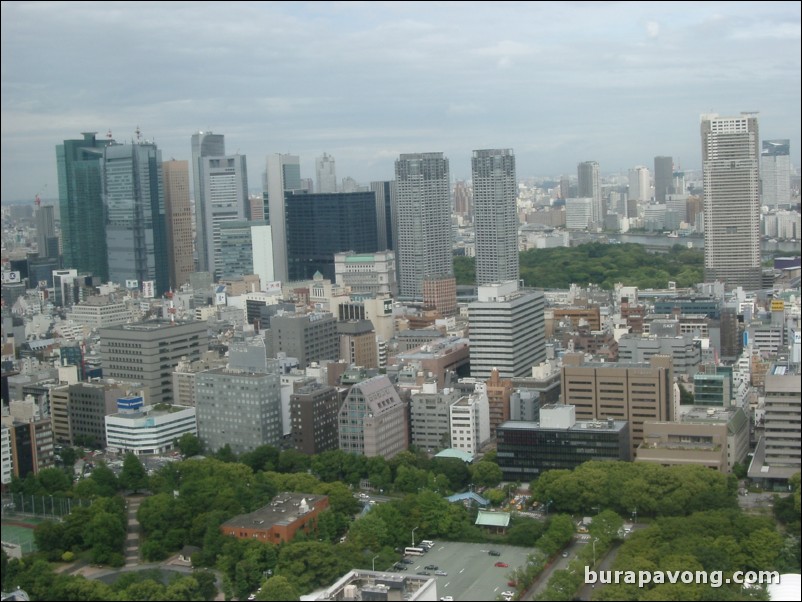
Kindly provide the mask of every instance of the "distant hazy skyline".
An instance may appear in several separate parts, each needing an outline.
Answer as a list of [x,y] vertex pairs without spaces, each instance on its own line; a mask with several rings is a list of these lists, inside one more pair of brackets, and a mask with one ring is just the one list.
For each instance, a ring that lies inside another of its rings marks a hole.
[[190,136],[201,129],[225,135],[227,154],[246,154],[250,189],[259,188],[268,153],[299,154],[303,178],[315,178],[314,159],[326,152],[335,158],[338,184],[348,175],[363,183],[394,178],[394,162],[401,153],[443,152],[449,160],[452,179],[470,179],[472,149],[511,148],[515,152],[518,177],[576,175],[577,162],[598,160],[602,173],[623,172],[638,164],[653,168],[653,156],[670,155],[686,169],[701,169],[700,114],[714,112],[724,116],[759,110],[760,139],[789,138],[793,167],[800,166],[800,2],[368,2],[2,2],[2,200],[58,198],[55,146],[88,130],[129,143],[137,127],[162,150],[163,159],[190,159]]

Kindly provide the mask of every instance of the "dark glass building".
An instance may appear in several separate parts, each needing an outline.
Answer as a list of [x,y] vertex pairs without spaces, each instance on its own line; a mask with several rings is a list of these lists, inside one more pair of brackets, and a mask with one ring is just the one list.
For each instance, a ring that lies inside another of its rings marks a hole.
[[352,251],[359,253],[379,251],[378,244],[375,193],[371,192],[310,194],[287,192],[285,196],[285,214],[288,274],[290,281],[308,280],[313,278],[316,272],[320,272],[326,279],[335,280],[334,253]]
[[516,421],[507,421],[497,426],[497,459],[505,481],[529,482],[540,476],[544,471],[558,469],[572,469],[589,460],[610,461],[617,460],[628,461],[632,459],[628,425],[626,421],[609,419],[600,421],[575,421],[573,406],[555,405],[541,407],[540,422]]
[[83,133],[83,139],[65,141],[56,147],[59,195],[61,233],[63,250],[63,266],[100,277],[104,282],[108,280],[108,269],[101,169],[103,149],[114,142],[110,139],[96,140],[96,133]]

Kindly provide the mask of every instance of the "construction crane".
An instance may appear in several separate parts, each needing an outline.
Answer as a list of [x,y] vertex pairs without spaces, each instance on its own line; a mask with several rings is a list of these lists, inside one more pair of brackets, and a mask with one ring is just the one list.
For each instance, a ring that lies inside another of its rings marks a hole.
[[36,209],[38,209],[41,205],[41,194],[46,190],[47,186],[47,184],[46,184],[36,193],[34,201]]

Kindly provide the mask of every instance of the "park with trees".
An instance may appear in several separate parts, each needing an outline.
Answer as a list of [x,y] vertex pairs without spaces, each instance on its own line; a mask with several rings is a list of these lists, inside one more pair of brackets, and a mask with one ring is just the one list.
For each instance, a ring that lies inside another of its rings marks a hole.
[[[265,446],[237,457],[226,449],[215,455],[170,462],[148,477],[137,458],[125,460],[119,477],[100,462],[90,476],[74,484],[49,470],[13,484],[16,489],[73,496],[79,491],[91,499],[91,505],[78,507],[60,521],[47,521],[35,529],[38,552],[19,561],[4,559],[3,583],[19,584],[41,599],[79,600],[152,599],[210,599],[209,575],[219,574],[226,597],[243,599],[261,587],[257,600],[291,599],[327,585],[352,568],[389,567],[396,561],[413,528],[420,538],[531,547],[530,562],[514,570],[519,590],[523,591],[574,536],[577,517],[595,515],[591,530],[600,551],[618,543],[621,523],[634,517],[651,523],[621,545],[621,567],[638,557],[662,568],[670,559],[693,557],[699,566],[737,570],[765,562],[768,567],[799,567],[799,482],[794,493],[775,506],[776,517],[749,517],[738,509],[736,479],[707,469],[618,462],[588,462],[573,470],[548,471],[529,486],[533,497],[550,510],[539,518],[513,512],[510,526],[504,534],[488,533],[475,525],[477,508],[447,502],[445,495],[478,487],[501,504],[516,484],[500,486],[501,476],[492,453],[470,466],[457,459],[433,458],[414,448],[389,460],[356,456],[338,450],[310,457]],[[110,566],[121,565],[125,536],[125,506],[122,492],[147,491],[137,514],[143,537],[140,553],[143,561],[161,561],[189,544],[200,549],[191,558],[199,576],[149,578],[111,585],[56,573],[53,567],[76,558]],[[223,536],[219,527],[225,520],[264,506],[281,490],[329,495],[330,508],[319,515],[315,530],[280,545]],[[382,492],[389,500],[366,508],[353,493],[365,485]],[[554,599],[571,590],[572,581],[563,575],[555,581]],[[194,451],[197,442],[185,439],[184,444]],[[644,546],[662,550],[645,555]]]

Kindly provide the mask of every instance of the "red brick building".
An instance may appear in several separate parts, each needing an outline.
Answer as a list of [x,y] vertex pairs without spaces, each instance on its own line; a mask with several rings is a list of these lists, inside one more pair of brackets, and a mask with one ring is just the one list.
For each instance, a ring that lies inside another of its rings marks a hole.
[[316,531],[318,515],[329,506],[328,496],[321,495],[281,492],[268,505],[251,513],[235,517],[223,523],[220,528],[222,533],[241,539],[255,539],[276,544],[291,541],[299,530],[307,532]]

